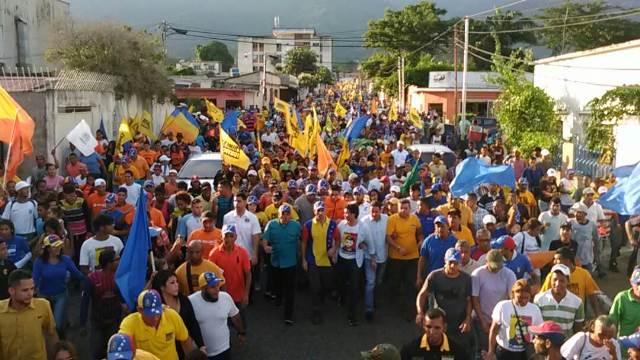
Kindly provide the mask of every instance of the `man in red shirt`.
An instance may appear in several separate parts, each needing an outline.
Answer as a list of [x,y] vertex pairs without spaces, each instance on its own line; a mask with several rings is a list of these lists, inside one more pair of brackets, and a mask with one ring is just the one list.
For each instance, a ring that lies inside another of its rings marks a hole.
[[87,198],[87,202],[90,209],[92,218],[94,218],[106,209],[106,197],[108,194],[106,191],[106,180],[99,178],[94,181],[94,187],[96,191],[90,194]]
[[221,268],[224,272],[226,289],[229,294],[240,310],[240,314],[245,328],[247,326],[245,314],[246,308],[249,302],[249,295],[251,287],[251,266],[248,253],[244,248],[234,245],[237,237],[235,224],[225,224],[222,229],[223,242],[212,250],[209,255],[209,260],[213,262]]

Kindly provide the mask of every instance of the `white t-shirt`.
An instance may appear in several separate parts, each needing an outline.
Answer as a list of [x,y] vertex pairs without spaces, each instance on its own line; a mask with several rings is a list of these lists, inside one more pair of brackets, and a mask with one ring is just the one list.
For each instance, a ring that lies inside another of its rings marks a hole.
[[[562,355],[565,359],[588,360],[607,360],[611,359],[607,346],[595,347],[589,340],[589,334],[584,332],[580,332],[575,334],[564,343],[561,348],[560,351]],[[617,359],[622,359],[619,345],[617,341],[613,340],[616,348],[616,353]]]
[[[525,341],[529,342],[532,340],[529,334],[528,327],[532,325],[538,325],[542,323],[543,319],[539,309],[534,303],[528,303],[523,307],[513,304],[512,300],[502,300],[496,304],[493,310],[492,317],[493,321],[500,325],[498,334],[496,338],[498,345],[510,351],[517,352],[525,351],[525,344],[522,338],[522,333],[524,333]],[[520,321],[521,327],[517,326],[516,314],[516,310]],[[522,324],[523,321],[527,324]]]
[[548,250],[551,242],[560,238],[560,226],[568,221],[568,216],[561,212],[557,215],[553,215],[550,211],[545,211],[539,215],[538,219],[543,225],[547,223],[551,225],[542,231],[540,236],[543,250]]
[[35,200],[29,200],[23,203],[14,200],[8,203],[7,204],[2,215],[3,219],[9,220],[13,223],[15,230],[15,234],[31,234],[36,232],[35,224],[35,220],[37,217],[37,206]]
[[[358,222],[353,226],[348,224],[347,220],[342,220],[338,225],[338,229],[340,233],[339,256],[344,259],[350,260],[355,259],[358,267],[361,267],[364,260],[364,253],[367,252],[371,255],[375,255],[375,246],[368,237],[368,233],[362,223]],[[359,245],[364,242],[366,243],[366,247]]]
[[125,185],[127,184],[120,185],[123,187],[127,189],[127,195],[126,202],[130,204],[135,206],[140,194],[141,185],[135,182],[131,184],[133,185]]
[[260,225],[256,215],[246,210],[242,216],[238,216],[236,210],[233,210],[224,215],[223,224],[235,224],[237,236],[236,244],[244,248],[248,253],[250,257],[258,256],[254,252],[252,237],[254,235],[261,235],[261,230]]
[[111,235],[105,240],[97,240],[93,237],[86,240],[83,243],[80,250],[79,265],[82,266],[88,266],[90,271],[93,272],[99,264],[98,261],[100,253],[106,249],[113,249],[119,255],[124,247],[124,246],[120,238]]
[[237,315],[239,311],[229,294],[223,291],[219,291],[218,301],[214,302],[209,302],[204,300],[200,291],[190,295],[189,299],[191,303],[202,334],[202,337],[207,350],[207,356],[211,357],[219,354],[230,348],[230,335],[229,328],[227,324],[228,319]]
[[277,134],[274,132],[270,133],[272,134],[266,133],[265,133],[261,136],[261,140],[263,143],[267,142],[265,143],[275,144],[277,140]]
[[[532,236],[525,231],[523,231],[514,235],[513,238],[516,244],[516,249],[518,253],[523,253],[525,254],[533,252],[539,252],[540,248],[538,245],[536,238]],[[523,240],[524,242],[524,253],[523,250]]]
[[407,156],[409,155],[408,151],[404,149],[401,151],[397,150],[399,149],[395,149],[391,152],[391,156],[393,157],[395,166],[399,165],[403,165],[406,161]]

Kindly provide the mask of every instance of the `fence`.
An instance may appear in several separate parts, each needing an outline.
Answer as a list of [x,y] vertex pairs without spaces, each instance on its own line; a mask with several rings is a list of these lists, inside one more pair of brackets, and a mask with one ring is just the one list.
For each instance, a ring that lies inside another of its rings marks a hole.
[[585,145],[576,140],[574,143],[574,169],[586,175],[588,175],[595,179],[597,177],[605,177],[613,170],[613,166],[599,163],[601,155],[599,152],[590,151]]

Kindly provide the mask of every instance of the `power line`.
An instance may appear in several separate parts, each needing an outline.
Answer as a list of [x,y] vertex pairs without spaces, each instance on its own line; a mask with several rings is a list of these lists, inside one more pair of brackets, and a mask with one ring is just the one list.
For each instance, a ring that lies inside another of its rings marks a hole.
[[[192,34],[178,34],[186,37],[195,38],[224,41],[229,42],[253,44],[257,42],[251,41],[238,39],[217,37],[213,36],[209,36]],[[361,45],[332,45],[333,48],[351,48],[370,49],[374,48]],[[261,44],[274,45],[292,46],[296,46],[296,43],[273,42],[268,43],[266,42],[260,41]],[[167,40],[184,40],[186,39],[170,38]],[[175,34],[169,34],[172,35],[177,35]]]
[[476,13],[472,15],[468,15],[467,17],[471,18],[488,13],[493,12],[494,12],[503,8],[509,7],[522,3],[526,2],[528,0],[519,0],[506,4],[490,9]]
[[[640,10],[640,6],[639,7],[626,9],[619,11],[597,14],[590,14],[582,15],[568,16],[567,19],[578,19],[599,17],[619,15],[637,11]],[[534,17],[536,18],[506,19],[490,19],[491,22],[516,22],[514,23],[523,22],[528,22],[551,21],[564,21],[565,17],[556,18],[546,17]],[[533,10],[536,10],[547,7],[541,7]],[[483,19],[488,21],[488,18]]]

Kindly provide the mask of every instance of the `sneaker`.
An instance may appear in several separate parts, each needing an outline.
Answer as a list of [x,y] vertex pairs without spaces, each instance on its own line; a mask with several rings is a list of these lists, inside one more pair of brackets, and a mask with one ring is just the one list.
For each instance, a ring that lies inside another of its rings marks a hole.
[[374,314],[372,311],[369,311],[365,313],[366,322],[371,323],[373,322]]
[[294,321],[291,319],[285,319],[284,322],[285,324],[290,326],[294,324]]
[[354,327],[358,326],[358,324],[356,320],[352,318],[349,318],[348,320],[348,324],[350,327]]

